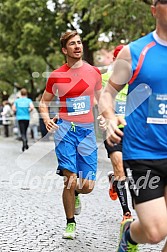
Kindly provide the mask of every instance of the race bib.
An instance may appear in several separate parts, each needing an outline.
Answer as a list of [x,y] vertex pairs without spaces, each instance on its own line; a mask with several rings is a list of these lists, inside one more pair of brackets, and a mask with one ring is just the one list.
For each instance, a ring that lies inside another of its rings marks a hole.
[[167,124],[167,94],[153,94],[149,97],[149,101],[148,114],[147,123],[160,124]]
[[68,114],[69,116],[73,115],[77,115],[86,114],[90,111],[90,97],[88,96],[80,96],[82,97],[68,98],[67,97],[66,102]]
[[124,116],[125,115],[125,111],[126,101],[116,101],[116,104],[115,109],[116,115],[120,116]]

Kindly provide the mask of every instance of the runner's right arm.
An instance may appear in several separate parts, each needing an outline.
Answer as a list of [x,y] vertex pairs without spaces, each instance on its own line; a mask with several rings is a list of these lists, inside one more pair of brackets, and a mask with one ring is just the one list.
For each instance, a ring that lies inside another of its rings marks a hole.
[[53,131],[58,129],[60,127],[54,122],[58,119],[56,118],[51,119],[49,115],[49,105],[52,100],[54,96],[55,95],[48,92],[45,90],[40,101],[39,108],[40,113],[46,126],[46,128],[49,132],[53,132]]

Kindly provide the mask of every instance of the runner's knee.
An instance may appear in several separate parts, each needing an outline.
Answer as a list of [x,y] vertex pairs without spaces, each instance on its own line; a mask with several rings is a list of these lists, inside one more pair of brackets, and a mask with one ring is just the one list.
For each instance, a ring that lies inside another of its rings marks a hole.
[[94,188],[95,182],[91,180],[83,180],[82,183],[82,193],[86,193],[85,194],[92,192],[92,191]]
[[150,229],[145,231],[146,232],[146,236],[148,240],[148,243],[152,244],[156,244],[160,242],[164,239],[165,239],[165,238],[167,234],[167,228],[164,227],[159,225],[159,227],[150,227]]
[[70,176],[68,175],[69,176],[64,176],[64,186],[66,189],[75,190],[77,183],[77,178],[76,174],[71,174]]

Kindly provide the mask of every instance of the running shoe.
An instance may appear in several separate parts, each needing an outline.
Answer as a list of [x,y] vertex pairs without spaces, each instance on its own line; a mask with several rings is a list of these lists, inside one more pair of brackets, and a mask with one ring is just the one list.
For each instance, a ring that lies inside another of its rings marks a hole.
[[125,222],[124,221],[128,219],[132,219],[133,221],[133,218],[130,212],[126,212],[123,216],[123,218],[121,224]]
[[116,189],[113,183],[114,179],[114,173],[115,172],[111,171],[108,173],[109,185],[110,183],[109,191],[109,195],[112,200],[117,200],[118,196],[116,190]]
[[81,212],[81,201],[79,195],[77,196],[75,196],[75,212],[74,213],[75,215],[79,215]]
[[76,224],[77,223],[68,223],[66,227],[65,232],[63,234],[62,238],[67,239],[74,239],[75,238]]
[[127,239],[126,237],[126,233],[130,227],[131,222],[132,224],[133,219],[127,219],[122,223],[120,233],[120,241],[119,246],[117,252],[138,252],[138,245],[131,244]]

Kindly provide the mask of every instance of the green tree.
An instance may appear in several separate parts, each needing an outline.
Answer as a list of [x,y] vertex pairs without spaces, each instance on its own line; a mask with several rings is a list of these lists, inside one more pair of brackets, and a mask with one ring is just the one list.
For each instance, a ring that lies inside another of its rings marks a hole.
[[[147,0],[80,0],[48,0],[1,0],[0,45],[0,55],[3,60],[0,64],[0,89],[2,84],[6,83],[7,85],[19,88],[23,86],[27,86],[32,98],[44,89],[46,78],[42,76],[46,69],[50,71],[61,65],[65,60],[61,52],[60,47],[59,39],[62,33],[69,29],[76,29],[80,32],[83,39],[84,51],[84,59],[93,65],[93,56],[95,51],[102,48],[110,48],[115,45],[122,42],[127,43],[145,34],[154,29],[154,21],[149,10],[151,1]],[[39,72],[39,77],[34,77],[36,72]],[[106,39],[98,39],[102,37]]]
[[[46,79],[43,75],[44,72],[52,70],[60,65],[64,59],[60,53],[60,50],[58,45],[57,29],[54,24],[55,22],[55,18],[54,13],[49,10],[47,6],[47,1],[31,0],[21,0],[13,2],[12,0],[3,0],[1,4],[1,19],[0,28],[1,32],[0,37],[0,54],[3,59],[0,63],[0,82],[20,89],[22,86],[27,87],[30,94],[33,99],[41,92],[43,91],[45,85]],[[39,72],[39,78],[34,78],[34,73]],[[8,73],[12,73],[10,77]]]
[[[83,39],[85,58],[89,63],[93,64],[93,54],[97,49],[106,47],[107,48],[122,42],[127,43],[147,33],[154,28],[154,21],[149,10],[151,1],[147,0],[143,1],[139,0],[110,0],[112,1],[104,0],[79,0],[64,0],[61,8],[62,10],[56,18],[56,23],[63,26],[63,25],[67,24],[67,27],[71,29],[80,29]],[[104,36],[107,40],[107,42],[99,41],[100,34],[104,34]]]

